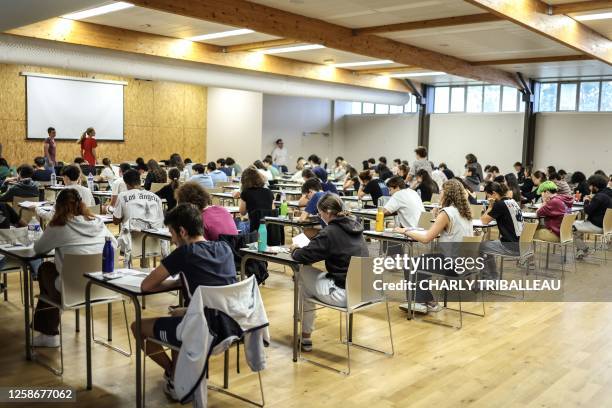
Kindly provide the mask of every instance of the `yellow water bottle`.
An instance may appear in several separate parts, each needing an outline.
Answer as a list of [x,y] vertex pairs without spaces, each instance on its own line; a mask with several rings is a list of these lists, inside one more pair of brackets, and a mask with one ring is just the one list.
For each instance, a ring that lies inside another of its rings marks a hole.
[[384,216],[383,207],[378,207],[376,215],[376,223],[375,230],[378,232],[383,232],[384,230]]

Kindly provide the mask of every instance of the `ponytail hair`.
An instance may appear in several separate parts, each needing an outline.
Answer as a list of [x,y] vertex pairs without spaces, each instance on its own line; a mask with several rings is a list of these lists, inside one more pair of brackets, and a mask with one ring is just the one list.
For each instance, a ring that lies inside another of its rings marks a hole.
[[94,131],[94,128],[92,127],[88,127],[85,132],[84,131],[77,143],[80,144],[82,144],[83,140],[85,139],[87,135],[91,135]]
[[330,192],[327,192],[320,198],[317,204],[317,208],[320,213],[325,213],[338,217],[346,216],[349,214],[345,209],[343,202],[338,195]]

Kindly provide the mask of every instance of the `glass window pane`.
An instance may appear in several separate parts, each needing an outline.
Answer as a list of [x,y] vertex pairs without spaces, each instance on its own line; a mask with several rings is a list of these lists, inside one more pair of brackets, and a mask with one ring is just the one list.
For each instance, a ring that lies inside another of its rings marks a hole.
[[517,105],[518,91],[516,88],[504,86],[503,88],[502,103],[502,111],[507,112],[517,112]]
[[449,87],[435,87],[434,108],[434,113],[448,113],[449,109]]
[[398,114],[403,113],[403,106],[401,105],[390,105],[389,112],[389,113],[394,114]]
[[483,86],[468,86],[467,89],[467,112],[482,112],[482,104]]
[[450,112],[465,112],[465,87],[452,87],[451,90],[451,103]]
[[559,97],[559,111],[571,111],[576,110],[576,100],[577,84],[567,83],[560,84]]
[[598,111],[599,97],[599,82],[583,82],[580,84],[579,107],[579,111]]
[[372,103],[363,103],[363,113],[366,114],[370,114],[374,113],[374,104]]
[[557,91],[557,83],[543,83],[540,85],[539,106],[539,111],[546,112],[556,111]]
[[612,82],[602,82],[601,99],[601,105],[600,110],[603,111],[612,111]]
[[385,104],[376,104],[375,109],[375,113],[378,114],[388,114],[389,112],[389,105]]
[[362,112],[362,103],[360,102],[352,102],[352,114],[361,114]]
[[484,97],[483,112],[499,112],[500,96],[500,86],[484,86]]

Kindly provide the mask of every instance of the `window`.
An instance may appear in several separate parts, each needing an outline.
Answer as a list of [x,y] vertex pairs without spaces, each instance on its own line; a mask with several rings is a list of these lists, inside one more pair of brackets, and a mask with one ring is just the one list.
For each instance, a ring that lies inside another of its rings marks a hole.
[[559,100],[559,111],[572,111],[576,110],[577,84],[573,83],[560,83]]
[[542,83],[540,87],[539,99],[539,111],[545,112],[556,111],[557,89],[557,83]]
[[598,111],[599,107],[599,90],[600,82],[582,82],[580,85],[579,108],[580,111]]
[[399,114],[403,113],[403,111],[404,107],[401,105],[390,105],[389,108],[389,113],[392,114]]
[[435,87],[434,106],[434,113],[449,113],[449,87]]
[[482,112],[482,108],[483,86],[468,86],[467,89],[467,112]]
[[375,114],[388,114],[389,112],[389,105],[385,104],[376,104],[375,107]]
[[451,89],[451,93],[450,112],[465,112],[465,87],[452,87]]
[[352,102],[351,111],[352,114],[358,114],[356,115],[362,114],[362,103],[360,102]]
[[372,103],[363,103],[363,114],[373,114],[374,112],[374,104]]
[[500,86],[484,86],[483,111],[486,112],[499,112],[500,106]]
[[502,101],[502,111],[507,112],[516,112],[517,110],[518,91],[516,88],[504,86],[503,88]]
[[601,91],[601,102],[600,111],[612,111],[612,82],[602,82]]

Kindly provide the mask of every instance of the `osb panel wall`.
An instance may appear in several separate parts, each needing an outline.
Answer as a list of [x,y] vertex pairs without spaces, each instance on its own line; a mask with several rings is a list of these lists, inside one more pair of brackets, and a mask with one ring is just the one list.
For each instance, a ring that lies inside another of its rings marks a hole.
[[[32,162],[33,158],[43,153],[43,140],[26,140],[26,79],[18,74],[23,71],[80,77],[91,77],[124,81],[128,83],[124,91],[124,142],[99,141],[97,151],[99,162],[104,157],[109,157],[113,162],[134,161],[136,157],[162,159],[166,159],[174,152],[180,153],[184,158],[189,157],[196,162],[205,160],[206,154],[206,114],[207,92],[205,87],[177,83],[144,81],[107,75],[92,74],[49,68],[0,64],[0,141],[3,147],[3,156],[13,165]],[[58,141],[57,158],[65,162],[71,161],[80,153],[76,141]]]

